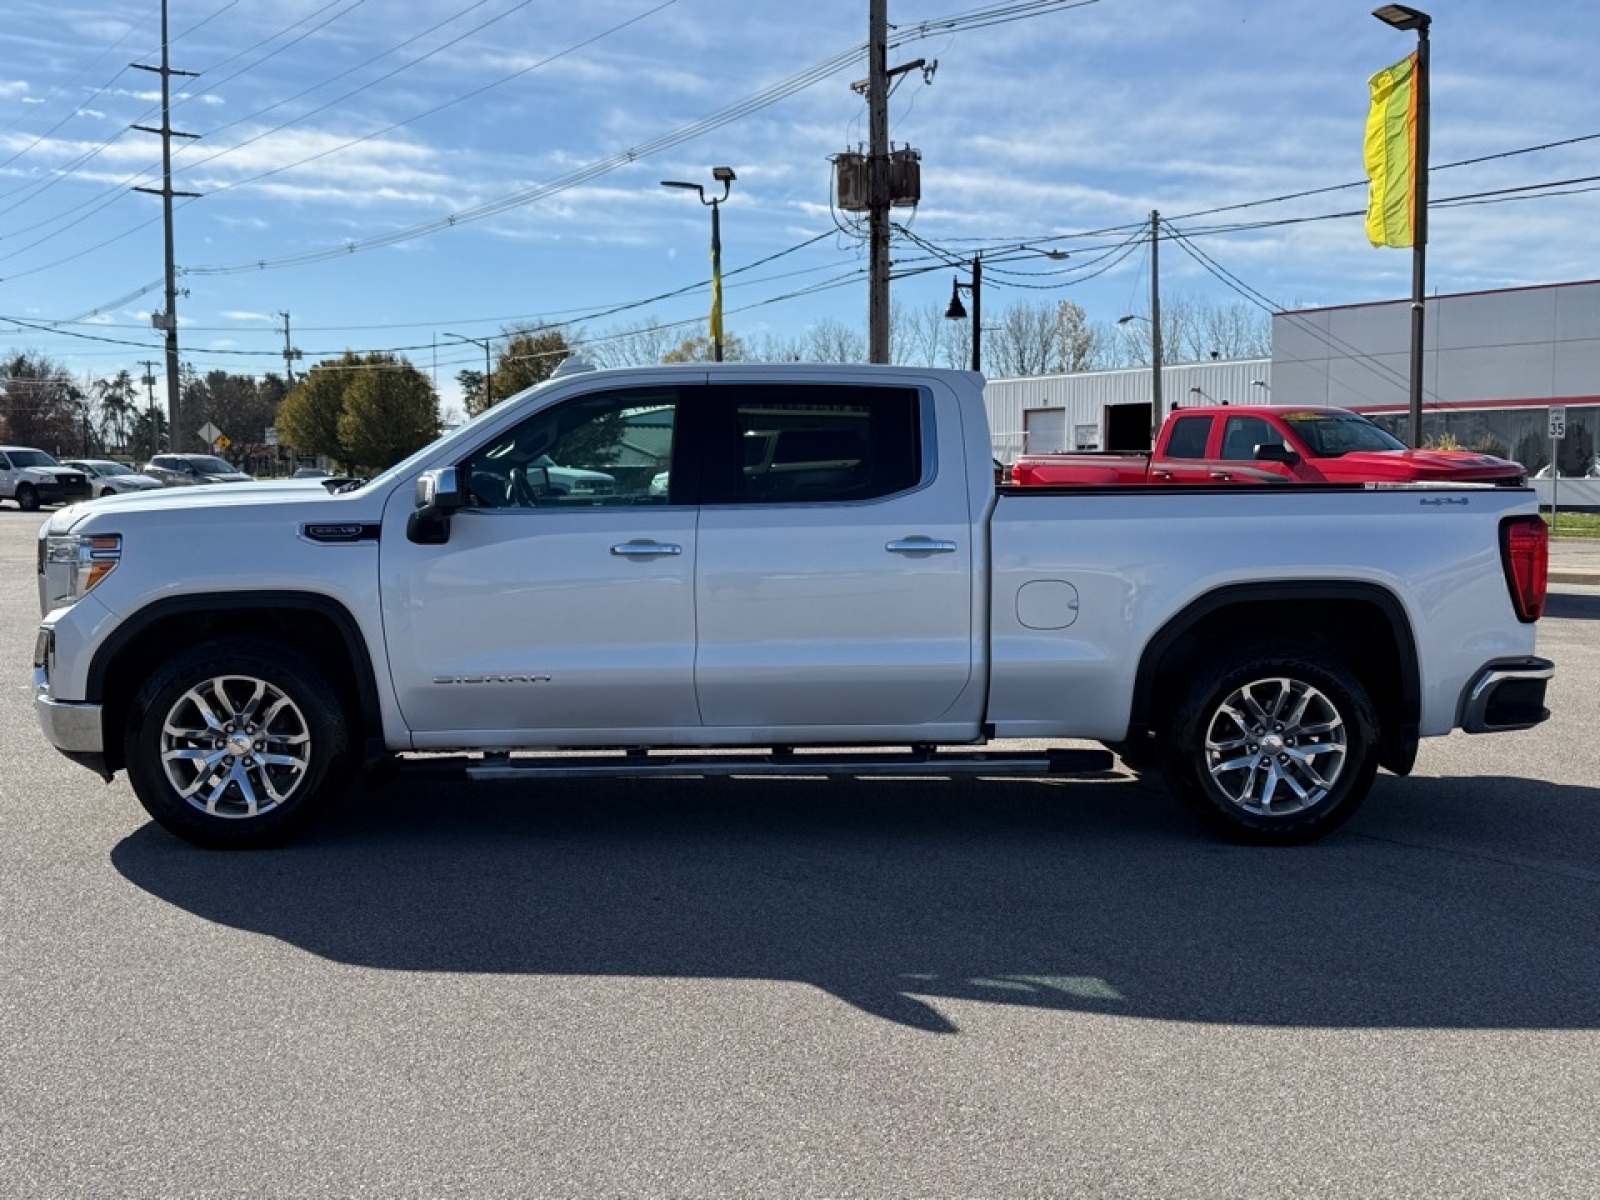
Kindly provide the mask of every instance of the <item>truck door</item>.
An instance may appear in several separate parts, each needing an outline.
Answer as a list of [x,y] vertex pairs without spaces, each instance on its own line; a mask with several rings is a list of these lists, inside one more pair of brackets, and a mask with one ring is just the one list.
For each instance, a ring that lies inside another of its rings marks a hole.
[[[947,453],[938,469],[933,397],[916,387],[781,384],[729,382],[710,386],[695,586],[698,626],[696,693],[705,726],[760,731],[779,741],[783,730],[835,730],[835,737],[878,736],[889,727],[908,730],[946,720],[965,709],[975,728],[980,700],[961,703],[982,690],[973,682],[973,524],[960,452]],[[938,437],[960,438],[960,414],[949,396]]]
[[487,437],[461,461],[469,486],[468,506],[453,516],[446,545],[417,545],[405,536],[409,494],[397,494],[385,519],[381,548],[382,605],[395,694],[418,749],[452,744],[452,731],[470,733],[475,744],[525,744],[527,731],[572,730],[575,745],[591,730],[602,740],[652,740],[646,732],[699,725],[694,693],[695,511],[691,498],[673,494],[694,476],[673,459],[677,419],[684,397],[699,389],[683,386],[594,391],[559,402]]
[[1285,445],[1284,434],[1269,420],[1260,416],[1239,414],[1228,416],[1222,423],[1218,463],[1211,464],[1221,472],[1275,475],[1293,479],[1294,470],[1285,464],[1255,459],[1255,450],[1258,445]]

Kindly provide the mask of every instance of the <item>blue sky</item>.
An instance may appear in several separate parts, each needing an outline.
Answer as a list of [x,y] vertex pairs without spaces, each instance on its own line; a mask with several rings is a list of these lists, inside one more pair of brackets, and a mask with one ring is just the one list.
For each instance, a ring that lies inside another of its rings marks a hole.
[[[866,75],[867,0],[588,0],[584,4],[531,0],[171,0],[171,65],[199,76],[174,79],[173,127],[202,136],[175,144],[174,187],[204,194],[176,211],[182,355],[202,371],[282,372],[282,311],[307,364],[345,350],[400,349],[453,396],[455,371],[482,365],[482,350],[444,335],[491,338],[508,325],[559,320],[596,337],[642,321],[696,322],[707,310],[709,215],[690,194],[660,188],[660,179],[705,180],[723,163],[739,174],[722,212],[727,329],[748,337],[801,335],[819,321],[866,328],[865,229],[830,206],[830,156],[866,142],[866,107],[849,83]],[[1162,243],[1162,296],[1299,307],[1408,296],[1412,255],[1368,246],[1361,217],[1361,155],[1369,74],[1410,52],[1415,40],[1374,20],[1371,0],[1099,0],[985,27],[940,25],[985,6],[970,0],[891,0],[892,64],[937,59],[931,82],[908,72],[891,97],[891,140],[922,152],[922,205],[895,213],[916,237],[896,240],[896,305],[943,309],[954,272],[941,262],[1026,244],[1068,250],[1067,262],[1023,261],[985,272],[984,309],[1070,298],[1099,323],[1148,308],[1150,260],[1140,230],[1158,208],[1197,253]],[[42,351],[74,371],[104,376],[163,356],[148,316],[163,305],[160,200],[131,188],[160,185],[160,139],[127,127],[160,124],[158,77],[126,65],[159,63],[159,3],[9,0],[0,64],[0,349]],[[1591,83],[1600,14],[1587,0],[1421,2],[1434,16],[1430,290],[1448,293],[1600,276],[1600,95]]]

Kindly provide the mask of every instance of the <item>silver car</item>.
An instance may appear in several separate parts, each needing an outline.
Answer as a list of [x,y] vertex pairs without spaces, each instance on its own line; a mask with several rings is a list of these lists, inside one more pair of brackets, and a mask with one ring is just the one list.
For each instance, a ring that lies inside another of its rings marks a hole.
[[86,459],[63,460],[64,465],[81,470],[88,479],[93,497],[157,489],[164,486],[160,480],[136,471],[128,465],[110,460]]

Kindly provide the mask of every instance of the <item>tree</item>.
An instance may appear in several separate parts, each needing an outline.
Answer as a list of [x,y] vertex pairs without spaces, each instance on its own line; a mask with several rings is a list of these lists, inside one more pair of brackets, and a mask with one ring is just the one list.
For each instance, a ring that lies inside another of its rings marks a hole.
[[74,452],[82,447],[87,411],[86,397],[60,364],[42,355],[15,353],[0,366],[0,430],[10,442],[53,451]]
[[287,396],[279,407],[277,418],[280,440],[296,448],[303,455],[328,457],[349,471],[354,466],[351,455],[340,434],[340,419],[343,409],[345,392],[365,365],[365,359],[352,352],[346,352],[342,357],[315,365]]
[[99,429],[101,442],[107,447],[126,452],[129,439],[129,430],[139,403],[129,371],[121,370],[112,378],[96,380],[91,388],[100,409]]
[[268,391],[254,378],[217,370],[190,381],[185,387],[184,408],[186,420],[192,421],[196,430],[209,423],[220,429],[236,446],[265,443],[265,429],[274,422],[276,407]]
[[641,324],[616,328],[584,343],[585,352],[599,367],[617,367],[655,365],[662,362],[673,347],[673,332],[652,319]]
[[[561,331],[545,327],[509,331],[509,340],[499,355],[491,380],[493,396],[491,402],[496,403],[551,377],[562,361],[571,355],[571,348]],[[474,415],[482,410],[483,398],[480,392],[476,397],[478,409],[468,399],[468,412]]]
[[[661,363],[715,362],[715,347],[708,334],[697,334],[684,339],[674,348],[662,356]],[[742,340],[735,334],[725,334],[723,340],[723,361],[746,361]]]
[[427,377],[402,359],[385,368],[360,371],[343,393],[343,408],[338,421],[340,440],[355,463],[374,471],[386,469],[432,441],[439,433],[439,398]]

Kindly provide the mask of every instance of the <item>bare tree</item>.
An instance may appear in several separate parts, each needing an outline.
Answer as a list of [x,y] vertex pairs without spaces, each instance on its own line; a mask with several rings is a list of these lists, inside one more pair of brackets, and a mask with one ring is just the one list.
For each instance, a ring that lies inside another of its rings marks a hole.
[[831,317],[825,317],[810,328],[802,354],[805,360],[820,363],[863,363],[869,360],[868,340],[860,328],[848,325]]

